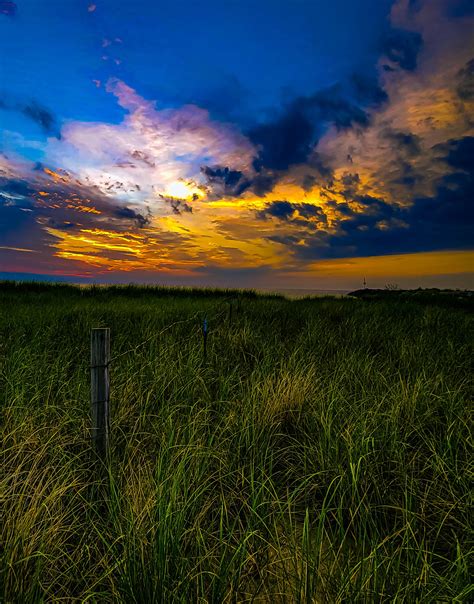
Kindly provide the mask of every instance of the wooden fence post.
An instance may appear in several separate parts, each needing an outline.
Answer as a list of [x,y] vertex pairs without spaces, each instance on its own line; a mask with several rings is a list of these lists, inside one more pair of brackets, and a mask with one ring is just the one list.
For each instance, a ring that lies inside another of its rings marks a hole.
[[110,351],[110,328],[95,328],[91,330],[91,404],[92,426],[92,440],[94,448],[98,455],[105,461],[108,454],[109,436],[109,392],[110,388],[109,375]]

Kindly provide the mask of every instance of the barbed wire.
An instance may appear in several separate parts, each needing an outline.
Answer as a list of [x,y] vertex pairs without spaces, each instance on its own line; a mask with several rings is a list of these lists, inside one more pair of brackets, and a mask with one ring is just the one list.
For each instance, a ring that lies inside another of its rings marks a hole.
[[[204,314],[206,322],[210,320],[214,321],[222,315],[226,313],[226,308],[212,316],[210,316],[208,311],[201,310],[197,312],[189,318],[177,321],[166,326],[158,332],[153,334],[149,337],[135,346],[112,357],[108,363],[111,363],[124,356],[135,352],[140,348],[154,339],[159,337],[169,330],[173,327],[187,323],[188,323],[198,318]],[[236,298],[231,297],[217,303],[211,308],[220,307],[224,304],[235,299]]]
[[187,319],[180,320],[168,325],[158,332],[153,334],[148,338],[135,346],[123,352],[116,355],[109,360],[112,362],[121,357],[131,353],[136,352],[139,348],[152,341],[153,339],[158,337],[173,327],[180,324],[187,323],[192,320],[196,319],[200,315],[197,313],[191,317]]

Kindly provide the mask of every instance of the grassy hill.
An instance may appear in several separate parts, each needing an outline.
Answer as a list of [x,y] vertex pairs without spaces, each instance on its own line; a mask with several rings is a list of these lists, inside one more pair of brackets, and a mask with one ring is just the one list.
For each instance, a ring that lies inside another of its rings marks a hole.
[[398,304],[407,302],[451,308],[467,309],[474,312],[474,291],[466,290],[436,289],[438,288],[422,289],[423,288],[405,290],[396,288],[392,289],[371,289],[367,288],[351,292],[347,295],[366,301],[392,302]]

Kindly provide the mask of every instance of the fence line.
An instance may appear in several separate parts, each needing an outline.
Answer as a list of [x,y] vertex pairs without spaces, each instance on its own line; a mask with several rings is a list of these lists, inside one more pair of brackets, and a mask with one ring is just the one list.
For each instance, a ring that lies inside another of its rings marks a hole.
[[[188,323],[203,315],[203,311],[199,311],[191,317],[171,323],[135,346],[112,357],[110,355],[110,328],[92,328],[91,333],[91,361],[90,365],[91,377],[91,408],[92,430],[92,443],[95,451],[105,462],[108,458],[110,435],[110,364],[125,355],[133,353],[146,344],[159,337],[174,326]],[[215,321],[222,316],[228,313],[229,325],[232,321],[232,298],[227,298],[210,308],[220,308],[229,301],[229,309],[224,309],[211,316],[205,311],[202,325],[203,343],[203,358],[205,363],[207,359],[207,343],[210,321]]]
[[142,342],[138,344],[134,347],[123,352],[118,354],[111,358],[111,362],[121,357],[131,353],[135,352],[141,347],[150,342],[154,339],[157,338],[170,329],[175,326],[181,324],[186,323],[198,317],[198,312],[192,317],[187,319],[181,320],[169,325],[164,328],[159,332],[151,336]]
[[[180,320],[173,323],[164,327],[161,331],[157,333],[152,335],[148,338],[134,347],[116,355],[109,360],[112,362],[121,357],[127,354],[135,352],[139,348],[153,340],[155,338],[157,338],[167,331],[173,327],[177,325],[186,323],[194,320],[200,316],[203,311],[199,311],[187,319]],[[220,313],[218,313],[211,319],[215,320],[220,315],[226,312],[225,310]],[[229,298],[217,304],[220,306],[230,300],[232,299]],[[205,318],[208,322],[208,315],[206,312]]]

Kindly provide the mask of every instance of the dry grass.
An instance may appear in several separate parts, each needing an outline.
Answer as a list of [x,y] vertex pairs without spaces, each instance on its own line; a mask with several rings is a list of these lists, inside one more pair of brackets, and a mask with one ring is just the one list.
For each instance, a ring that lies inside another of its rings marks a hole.
[[467,410],[472,392],[469,369],[472,318],[463,312],[418,305],[334,300],[244,299],[230,326],[224,313],[210,325],[208,362],[203,364],[199,323],[179,325],[133,353],[118,357],[112,367],[112,453],[108,469],[95,463],[89,443],[88,340],[90,326],[110,325],[115,357],[169,324],[200,313],[210,316],[221,299],[208,296],[155,297],[156,292],[80,292],[62,289],[25,290],[0,292],[1,304],[11,309],[0,321],[1,337],[0,602],[271,602],[280,603],[402,601],[469,601],[471,440],[471,427]]

